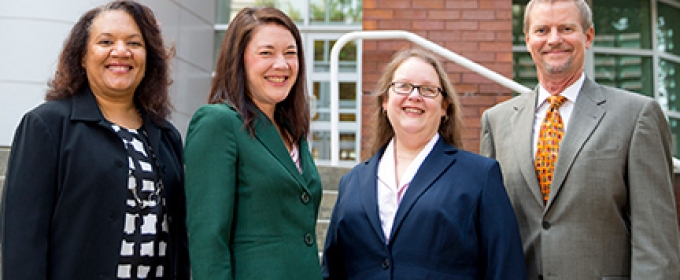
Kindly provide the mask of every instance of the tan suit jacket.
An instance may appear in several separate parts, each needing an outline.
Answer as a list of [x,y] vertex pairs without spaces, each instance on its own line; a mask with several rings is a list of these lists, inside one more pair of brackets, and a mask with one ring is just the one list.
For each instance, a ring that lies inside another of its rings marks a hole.
[[668,123],[658,103],[648,97],[600,85],[586,78],[576,102],[562,143],[547,206],[543,203],[533,165],[532,133],[536,103],[537,91],[514,98],[487,110],[482,117],[482,136],[480,153],[500,161],[505,184],[519,223],[527,265],[528,279],[680,279],[680,241],[672,183],[671,141]]

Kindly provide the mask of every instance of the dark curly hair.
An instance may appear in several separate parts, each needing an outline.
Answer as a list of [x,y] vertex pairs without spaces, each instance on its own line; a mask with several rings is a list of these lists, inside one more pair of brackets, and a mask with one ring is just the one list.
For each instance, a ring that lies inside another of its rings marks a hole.
[[243,118],[244,125],[252,136],[254,135],[254,122],[258,110],[247,91],[246,84],[247,80],[244,59],[245,50],[253,35],[253,31],[263,25],[272,23],[282,26],[290,31],[295,40],[297,47],[299,69],[297,78],[287,97],[275,106],[274,121],[289,133],[295,143],[308,135],[310,127],[310,112],[306,84],[306,71],[302,40],[298,28],[290,18],[280,10],[270,7],[259,7],[257,8],[246,8],[240,11],[230,23],[223,40],[221,46],[208,102],[212,104],[226,102],[234,107]]
[[83,14],[74,26],[64,44],[54,77],[48,83],[49,88],[45,98],[48,101],[71,97],[80,93],[89,83],[82,65],[82,61],[87,49],[92,23],[95,18],[102,12],[116,10],[124,11],[130,15],[138,26],[142,34],[146,48],[147,55],[146,60],[146,70],[143,79],[135,91],[135,103],[153,119],[157,121],[167,118],[172,109],[168,92],[169,86],[172,82],[169,72],[169,61],[174,55],[174,47],[167,48],[164,43],[160,28],[151,9],[144,5],[130,0],[112,1],[107,4],[90,10]]

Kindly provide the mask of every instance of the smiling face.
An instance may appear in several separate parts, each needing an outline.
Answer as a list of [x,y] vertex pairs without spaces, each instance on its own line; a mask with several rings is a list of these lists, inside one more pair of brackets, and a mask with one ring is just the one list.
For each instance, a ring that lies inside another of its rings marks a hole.
[[584,30],[581,24],[581,16],[575,2],[556,2],[554,3],[536,3],[529,16],[529,26],[525,35],[526,45],[537,67],[539,80],[548,79],[563,79],[580,75],[583,71],[586,49],[590,48],[594,37],[594,28],[590,27],[588,30]]
[[[442,118],[446,113],[446,108],[448,105],[441,93],[434,98],[425,98],[420,95],[418,90],[414,89],[409,95],[396,94],[391,87],[388,91],[387,98],[382,102],[382,107],[387,113],[388,118],[393,128],[397,138],[404,137],[422,137],[421,140],[430,140],[437,132]],[[392,82],[398,82],[409,83],[415,85],[426,85],[435,86],[441,88],[439,77],[434,67],[418,57],[411,57],[404,61],[396,70],[392,78]]]
[[297,51],[298,47],[292,33],[283,26],[276,24],[267,24],[259,27],[253,31],[252,38],[246,47],[244,57],[247,80],[247,87],[249,95],[257,107],[271,118],[273,115],[276,104],[286,99],[297,79],[299,58]]
[[127,12],[116,10],[101,12],[93,21],[90,30],[87,49],[82,62],[85,69],[90,87],[97,98],[105,97],[111,99],[126,98],[133,98],[135,90],[144,77],[146,62],[146,50],[142,33],[132,17]]

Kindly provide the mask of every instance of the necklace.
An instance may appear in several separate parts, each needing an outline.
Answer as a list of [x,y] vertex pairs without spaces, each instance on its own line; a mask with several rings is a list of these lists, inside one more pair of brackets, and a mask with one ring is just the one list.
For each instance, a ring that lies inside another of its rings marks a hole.
[[158,205],[161,201],[161,196],[160,194],[164,187],[161,176],[161,170],[158,158],[150,142],[148,134],[144,128],[140,127],[139,132],[140,130],[143,137],[151,159],[153,163],[156,175],[154,181],[154,192],[150,194],[147,201],[142,201],[139,196],[137,192],[137,187],[133,188],[133,195],[137,204],[140,208],[144,208],[151,205]]

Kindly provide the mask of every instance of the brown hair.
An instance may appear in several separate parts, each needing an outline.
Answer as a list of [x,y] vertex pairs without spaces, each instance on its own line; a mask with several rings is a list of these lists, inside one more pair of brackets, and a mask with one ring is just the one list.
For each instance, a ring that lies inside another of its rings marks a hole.
[[144,5],[130,0],[112,1],[105,5],[90,10],[83,14],[74,26],[64,44],[54,77],[48,83],[49,88],[45,97],[47,101],[67,98],[79,94],[83,88],[88,87],[88,82],[82,62],[87,50],[92,23],[97,16],[103,12],[117,10],[124,11],[132,17],[142,33],[147,52],[146,63],[146,71],[141,82],[135,91],[135,103],[139,106],[153,119],[157,121],[164,119],[169,115],[172,108],[168,93],[168,88],[172,81],[169,74],[169,61],[174,55],[174,47],[166,48],[163,39],[160,28],[151,9]]
[[462,148],[462,140],[461,131],[463,126],[462,113],[459,100],[456,92],[439,60],[432,54],[420,49],[408,49],[397,52],[391,61],[385,67],[382,75],[377,84],[377,109],[373,118],[377,126],[374,140],[369,152],[365,157],[370,157],[389,142],[395,134],[392,126],[387,116],[382,111],[382,106],[383,102],[389,95],[389,90],[395,72],[406,60],[413,57],[421,59],[433,67],[437,73],[442,89],[442,102],[448,101],[446,112],[439,125],[438,131],[444,141],[456,147]]
[[247,80],[244,59],[245,50],[252,38],[255,30],[260,26],[272,23],[279,25],[289,30],[294,38],[297,45],[298,61],[299,69],[297,78],[289,94],[284,100],[277,104],[274,113],[274,121],[287,131],[295,143],[308,135],[310,124],[310,112],[306,84],[306,70],[301,36],[297,27],[291,19],[278,9],[270,7],[263,7],[259,8],[245,8],[238,13],[229,25],[221,45],[208,102],[212,104],[225,102],[233,106],[243,118],[244,124],[250,134],[254,136],[254,123],[258,110],[247,91],[246,84]]
[[527,33],[530,25],[530,14],[534,7],[535,3],[548,3],[552,4],[558,2],[572,2],[576,5],[579,10],[581,17],[581,26],[586,33],[593,25],[592,12],[590,8],[587,3],[583,0],[531,0],[527,5],[525,10],[523,28],[524,33]]

